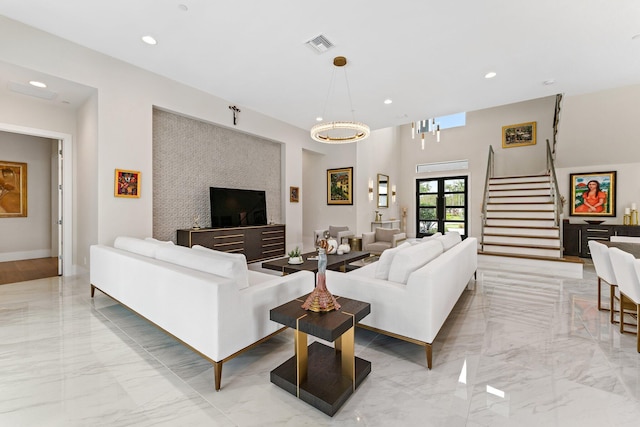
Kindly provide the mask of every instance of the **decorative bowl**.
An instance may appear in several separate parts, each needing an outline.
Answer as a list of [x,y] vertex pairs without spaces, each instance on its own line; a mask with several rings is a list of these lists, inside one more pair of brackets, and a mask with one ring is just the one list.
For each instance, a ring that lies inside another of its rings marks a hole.
[[606,221],[602,220],[585,220],[585,222],[591,225],[598,225],[603,223],[604,222]]

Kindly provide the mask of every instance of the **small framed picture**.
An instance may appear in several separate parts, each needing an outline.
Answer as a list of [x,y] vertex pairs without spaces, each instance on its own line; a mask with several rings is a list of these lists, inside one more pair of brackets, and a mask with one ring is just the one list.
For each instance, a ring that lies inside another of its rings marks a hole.
[[27,217],[27,163],[7,161],[0,160],[0,218],[23,217]]
[[295,187],[291,186],[290,189],[290,202],[293,203],[298,203],[299,201],[299,187]]
[[570,174],[571,193],[570,216],[593,216],[614,217],[616,210],[616,171],[608,172],[582,173]]
[[532,145],[536,145],[536,122],[528,122],[519,124],[504,126],[502,128],[502,148],[508,148]]
[[353,205],[353,167],[346,167],[348,168],[332,169],[327,169],[327,205]]
[[135,198],[140,198],[141,180],[141,173],[138,171],[115,169],[115,187],[114,194],[116,197]]

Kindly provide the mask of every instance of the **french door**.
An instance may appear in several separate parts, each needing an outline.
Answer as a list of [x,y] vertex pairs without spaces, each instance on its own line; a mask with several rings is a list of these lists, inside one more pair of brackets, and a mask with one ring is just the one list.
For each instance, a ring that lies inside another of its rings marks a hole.
[[468,214],[467,203],[468,199],[467,188],[467,176],[459,176],[455,177],[446,177],[423,179],[416,179],[416,225],[417,237],[427,236],[439,232],[456,231],[460,233],[463,239],[467,237],[468,229]]

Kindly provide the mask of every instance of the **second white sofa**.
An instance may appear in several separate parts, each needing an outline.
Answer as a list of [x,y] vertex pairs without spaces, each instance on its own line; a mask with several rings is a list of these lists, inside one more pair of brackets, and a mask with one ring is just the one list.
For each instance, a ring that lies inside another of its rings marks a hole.
[[461,242],[459,233],[447,233],[446,235],[411,244],[406,242],[396,248],[386,250],[381,254],[380,260],[345,274],[327,270],[327,287],[332,294],[371,303],[371,313],[358,324],[363,327],[426,347],[427,368],[432,368],[432,344],[451,311],[477,270],[477,239],[470,237]]

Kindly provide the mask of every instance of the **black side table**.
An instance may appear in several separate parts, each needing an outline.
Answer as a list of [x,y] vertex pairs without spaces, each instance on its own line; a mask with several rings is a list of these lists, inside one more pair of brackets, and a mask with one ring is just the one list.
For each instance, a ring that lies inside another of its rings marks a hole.
[[[273,370],[270,375],[271,382],[332,417],[371,371],[371,362],[354,356],[355,324],[371,312],[369,303],[336,296],[342,306],[340,310],[323,313],[316,313],[300,308],[307,296],[306,295],[270,310],[270,319],[295,330],[295,355]],[[335,343],[335,349],[316,341],[307,347],[307,334]]]

